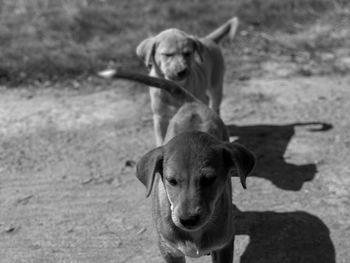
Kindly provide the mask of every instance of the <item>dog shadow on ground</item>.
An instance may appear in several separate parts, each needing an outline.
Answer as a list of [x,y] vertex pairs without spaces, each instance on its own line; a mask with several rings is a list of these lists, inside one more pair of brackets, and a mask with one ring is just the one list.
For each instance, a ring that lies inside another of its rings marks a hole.
[[257,166],[255,170],[260,172],[258,173],[253,173],[252,176],[262,177],[269,180],[278,187],[285,190],[298,191],[302,188],[304,182],[312,180],[317,172],[317,168],[315,164],[310,164],[298,165],[289,163],[285,161],[283,156],[290,141],[295,133],[294,128],[298,126],[310,126],[309,131],[314,132],[328,131],[333,128],[331,124],[316,122],[312,122],[308,123],[296,123],[285,125],[261,125],[243,126],[229,125],[227,126],[230,137],[233,136],[238,138],[237,142],[244,145],[249,149],[253,151],[257,157]]
[[267,211],[259,212],[252,211],[246,212],[240,212],[234,205],[235,216],[236,235],[249,235],[249,242],[244,252],[240,258],[240,263],[249,263],[253,262],[266,263],[277,262],[300,263],[335,263],[335,249],[330,236],[330,232],[327,226],[317,217],[306,212],[300,211],[286,212],[280,213]]

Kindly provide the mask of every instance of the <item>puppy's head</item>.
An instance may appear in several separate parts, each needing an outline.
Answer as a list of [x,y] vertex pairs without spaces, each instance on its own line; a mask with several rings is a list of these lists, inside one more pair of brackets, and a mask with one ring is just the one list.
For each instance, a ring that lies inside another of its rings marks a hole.
[[140,43],[136,50],[137,55],[143,60],[148,68],[154,68],[159,76],[173,81],[180,82],[184,81],[191,73],[192,64],[196,58],[195,54],[198,54],[199,59],[202,59],[203,46],[199,40],[194,37],[190,36],[184,32],[177,29],[168,29],[153,37],[147,38]]
[[146,196],[150,196],[155,177],[158,174],[161,178],[170,207],[172,221],[178,227],[186,231],[195,231],[205,226],[213,217],[214,212],[217,205],[222,199],[224,192],[228,190],[227,185],[230,176],[239,176],[244,188],[246,178],[253,168],[255,164],[255,159],[252,153],[239,144],[222,142],[205,133],[199,132],[187,132],[176,136],[165,145],[157,148],[149,152],[141,158],[137,165],[137,177],[147,188]]

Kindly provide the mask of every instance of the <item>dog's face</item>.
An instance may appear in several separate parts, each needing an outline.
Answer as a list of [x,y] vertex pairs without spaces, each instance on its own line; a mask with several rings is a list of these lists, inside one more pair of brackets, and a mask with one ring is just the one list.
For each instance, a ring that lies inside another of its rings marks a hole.
[[205,133],[199,132],[188,132],[176,136],[165,145],[154,150],[146,154],[139,162],[137,168],[137,177],[147,186],[147,195],[150,194],[156,173],[160,174],[170,206],[171,214],[171,219],[176,226],[186,231],[195,231],[203,227],[213,219],[218,202],[220,202],[224,192],[228,190],[228,181],[232,175],[232,171],[236,171],[241,177],[243,185],[245,185],[245,178],[250,173],[254,166],[255,160],[252,154],[241,145],[230,143],[224,143]]
[[199,40],[177,29],[168,29],[153,37],[148,38],[141,42],[137,48],[136,52],[139,57],[144,60],[147,67],[153,67],[157,74],[169,80],[180,82],[184,81],[191,73],[192,63],[194,63],[196,52],[201,57],[203,47]]
[[163,166],[163,174],[162,179],[167,195],[171,210],[171,217],[175,225],[185,230],[196,230],[200,228],[210,220],[215,209],[215,206],[225,189],[225,184],[229,179],[228,168],[224,163],[222,152],[218,149],[209,145],[201,145],[191,144],[181,145],[175,140],[165,147]]

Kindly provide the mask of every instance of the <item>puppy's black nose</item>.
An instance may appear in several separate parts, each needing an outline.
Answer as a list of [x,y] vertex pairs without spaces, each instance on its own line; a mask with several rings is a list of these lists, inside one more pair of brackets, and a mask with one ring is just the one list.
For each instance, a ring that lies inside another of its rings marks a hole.
[[191,228],[195,226],[199,223],[200,216],[199,215],[196,215],[192,216],[184,218],[180,218],[180,222],[183,226],[187,228]]
[[189,70],[185,69],[180,71],[177,73],[178,78],[182,79],[186,77],[188,73],[188,71]]

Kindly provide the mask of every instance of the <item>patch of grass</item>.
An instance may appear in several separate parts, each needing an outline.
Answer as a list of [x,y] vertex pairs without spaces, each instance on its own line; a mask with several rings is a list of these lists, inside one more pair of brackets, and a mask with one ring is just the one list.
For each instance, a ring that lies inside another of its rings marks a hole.
[[252,24],[256,26],[261,26],[273,29],[294,30],[296,24],[303,24],[313,22],[323,14],[343,7],[349,5],[349,1],[345,0],[239,0],[238,8],[237,12],[240,18],[249,24]]
[[[116,58],[123,60],[132,56],[133,52],[120,48],[120,37],[123,31],[133,29],[130,20],[120,15],[121,11],[106,5],[98,5],[96,1],[90,3],[86,1],[57,1],[51,0],[46,3],[32,0],[25,2],[18,1],[12,1],[18,4],[5,4],[1,14],[1,18],[3,26],[0,30],[2,36],[0,56],[0,79],[4,81],[11,81],[20,82],[35,79],[58,79],[74,77],[78,75],[90,73],[103,65]],[[2,15],[10,11],[15,16]],[[106,48],[109,54],[108,61],[106,55]]]
[[139,42],[149,35],[157,33],[165,28],[176,27],[200,36],[205,35],[233,16],[238,15],[242,21],[249,24],[260,25],[273,29],[286,29],[293,23],[299,23],[308,21],[330,10],[346,5],[347,0],[218,0],[214,2],[210,0],[195,0],[173,1],[151,0],[39,0],[0,0],[0,83],[27,83],[33,81],[42,81],[51,80],[56,81],[74,78],[91,74],[108,65],[122,65],[139,70],[144,68],[142,62],[138,60],[135,54],[135,49]]
[[[209,0],[200,1],[183,1],[179,3],[173,1],[147,0],[120,0],[116,1],[108,0],[70,0],[2,0],[0,7],[0,82],[24,83],[34,80],[60,80],[93,73],[111,63],[143,68],[142,64],[135,56],[135,49],[138,43],[150,34],[158,32],[168,27],[177,27],[199,34],[208,32],[234,15],[233,3],[227,0],[219,0],[219,3],[213,3]],[[218,12],[212,20],[213,12]]]

